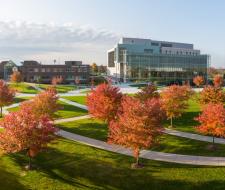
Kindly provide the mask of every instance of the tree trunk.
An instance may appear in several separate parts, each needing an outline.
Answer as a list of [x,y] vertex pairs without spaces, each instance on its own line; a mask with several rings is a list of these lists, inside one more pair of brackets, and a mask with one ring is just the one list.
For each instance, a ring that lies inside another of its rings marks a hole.
[[173,126],[173,116],[172,118],[171,116],[170,121],[171,129]]
[[31,169],[31,157],[29,155],[29,169]]
[[28,149],[27,153],[29,160],[28,161],[28,165],[26,167],[27,170],[31,170],[32,165],[31,164],[31,158],[32,160],[30,153],[30,149]]
[[139,166],[139,156],[137,156],[136,159],[136,166]]
[[2,107],[1,105],[0,111],[0,115],[2,118]]

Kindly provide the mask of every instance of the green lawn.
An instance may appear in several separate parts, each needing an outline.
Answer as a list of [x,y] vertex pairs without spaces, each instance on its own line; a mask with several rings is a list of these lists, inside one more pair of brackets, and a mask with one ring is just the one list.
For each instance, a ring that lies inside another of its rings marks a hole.
[[13,104],[14,103],[18,103],[31,99],[33,97],[15,97],[14,100]]
[[[59,101],[58,104],[59,102],[60,109],[55,113],[54,118],[55,119],[69,118],[78,116],[87,115],[87,111],[83,109],[76,107],[72,105],[70,105],[66,103]],[[11,112],[16,111],[19,109],[19,105],[18,107],[10,108],[7,110]]]
[[[76,86],[74,85],[56,85],[56,89],[58,93],[65,93],[69,91],[76,90]],[[47,88],[51,86],[52,85],[42,84],[38,84],[37,86],[40,88],[45,90]]]
[[35,94],[39,92],[31,86],[29,84],[25,83],[21,82],[23,83],[17,83],[19,84],[14,83],[10,83],[9,86],[14,89],[18,92],[23,93]]
[[[211,143],[204,142],[190,139],[173,136],[171,135],[163,134],[160,139],[159,144],[151,150],[153,150],[163,152],[181,154],[191,155],[208,156],[225,156],[225,145],[217,145],[217,150],[215,151],[210,151],[209,152],[208,147]],[[77,121],[59,124],[58,127],[66,131],[96,139],[104,141],[108,140],[107,139],[107,125],[101,121],[97,120],[90,118],[92,119],[84,119]]]
[[59,104],[61,108],[56,112],[54,117],[55,119],[68,118],[74,117],[78,116],[87,115],[87,110],[82,109],[66,103],[59,101]]
[[[197,101],[196,97],[193,97],[193,98],[189,100],[189,106],[185,113],[183,113],[181,117],[173,120],[174,128],[176,130],[178,130],[186,132],[197,133],[197,132],[194,127],[198,125],[198,122],[193,119],[198,116],[200,113],[200,106],[198,102]],[[168,127],[170,125],[170,121],[166,121],[165,123],[165,127]]]
[[33,164],[36,166],[36,170],[26,171],[22,168],[27,162],[27,158],[21,154],[15,154],[0,157],[0,181],[1,189],[8,190],[14,189],[18,190],[31,189],[45,190],[47,189],[52,190],[93,189],[97,189],[101,190],[106,189],[114,190],[119,189],[135,190],[139,189],[144,190],[179,190],[183,189],[188,190],[196,189],[200,190],[225,189],[225,167],[205,167],[185,165],[168,163],[141,159],[141,161],[146,166],[142,169],[131,169],[130,165],[133,161],[132,157],[117,154],[101,150],[60,138],[55,144],[51,144],[48,150],[40,154],[33,160]]
[[18,111],[19,110],[19,106],[15,107],[6,109],[10,112]]
[[102,121],[90,118],[91,119],[84,119],[71,122],[63,123],[59,125],[60,128],[67,131],[77,134],[78,134],[92,138],[105,141],[107,140],[107,125],[104,123]]
[[86,98],[88,97],[84,96],[65,96],[61,98],[63,98],[77,103],[81,104],[86,105]]

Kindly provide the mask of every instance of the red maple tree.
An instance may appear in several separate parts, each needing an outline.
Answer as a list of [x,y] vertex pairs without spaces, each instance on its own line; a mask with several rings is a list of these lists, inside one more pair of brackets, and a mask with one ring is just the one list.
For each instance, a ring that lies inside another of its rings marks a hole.
[[62,84],[63,80],[63,77],[61,76],[55,76],[57,77],[53,77],[51,82],[53,86],[54,85],[55,86],[59,84]]
[[212,135],[213,137],[213,145],[214,143],[214,137],[225,137],[225,109],[223,104],[216,104],[210,103],[204,107],[203,110],[202,114],[199,117],[195,118],[200,124],[196,129],[201,133],[205,134],[206,135]]
[[40,117],[36,117],[30,107],[25,108],[27,109],[20,110],[16,112],[12,112],[4,117],[2,121],[0,122],[0,126],[5,129],[0,133],[0,146],[3,151],[7,153],[14,153],[23,151],[27,151],[26,152],[29,158],[29,162],[28,169],[32,168],[31,167],[31,158],[36,156],[42,149],[46,147],[48,143],[55,139],[55,134],[57,130],[54,126],[52,120],[45,116]]
[[170,119],[171,123],[170,126],[173,127],[173,118],[175,118],[180,117],[185,110],[188,106],[188,101],[193,92],[192,91],[189,86],[183,86],[173,85],[166,88],[166,89],[162,91],[161,95],[162,101],[162,106],[166,112],[167,118]]
[[155,85],[151,84],[150,84],[145,87],[141,89],[141,91],[136,94],[136,95],[134,96],[142,101],[146,101],[147,99],[154,98],[159,98],[159,93],[157,91],[157,87]]
[[119,88],[117,87],[111,86],[113,85],[103,83],[97,86],[95,90],[94,88],[89,95],[88,93],[87,99],[87,103],[88,109],[90,114],[96,118],[103,120],[108,123],[112,120],[116,118],[117,113],[121,103],[122,93],[119,92]]
[[214,86],[218,88],[218,87],[222,87],[224,82],[224,80],[222,76],[220,75],[215,75],[213,79],[213,82]]
[[18,83],[22,82],[22,76],[20,72],[18,71],[14,71],[10,77],[10,81],[13,82]]
[[198,87],[204,84],[204,78],[201,76],[197,76],[193,78],[193,83]]
[[0,81],[0,115],[2,118],[2,108],[3,106],[7,106],[13,103],[13,100],[15,95],[15,91],[12,89],[10,89],[10,88],[5,81],[1,80]]
[[133,154],[136,159],[136,163],[132,166],[139,167],[139,155],[141,150],[149,148],[155,145],[158,139],[157,137],[161,134],[162,128],[162,121],[164,114],[163,110],[161,108],[161,104],[159,99],[155,98],[149,99],[144,102],[138,99],[131,97],[126,96],[123,99],[121,104],[123,112],[119,115],[117,120],[110,121],[110,134],[107,142],[124,146],[133,150]]
[[213,103],[215,104],[220,103],[224,103],[225,101],[225,94],[223,90],[224,89],[213,87],[215,86],[208,86],[206,87],[200,92],[199,99],[200,104],[203,106],[209,103]]
[[54,114],[60,107],[58,103],[57,104],[58,98],[57,93],[54,87],[51,87],[45,90],[46,91],[41,92],[37,95],[30,101],[26,101],[21,104],[20,107],[21,110],[25,109],[25,111],[27,107],[30,107],[35,115],[38,117],[43,116],[47,116],[51,118],[53,118]]

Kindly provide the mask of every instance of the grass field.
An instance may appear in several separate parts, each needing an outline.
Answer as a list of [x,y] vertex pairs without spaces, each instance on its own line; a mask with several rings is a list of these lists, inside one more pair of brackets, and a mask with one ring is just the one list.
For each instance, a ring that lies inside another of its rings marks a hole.
[[[85,115],[87,114],[87,111],[69,104],[59,101],[58,101],[60,109],[56,112],[55,111],[54,119],[70,118],[73,117]],[[12,108],[9,108],[8,111],[10,112],[17,111],[19,108],[19,106],[16,107]]]
[[[56,85],[56,89],[58,93],[65,93],[69,91],[76,90],[77,89],[75,85]],[[38,84],[37,86],[42,89],[45,90],[47,88],[51,86],[52,85],[42,84]]]
[[54,117],[55,119],[68,118],[79,116],[86,115],[87,113],[87,111],[83,109],[76,107],[72,105],[70,105],[66,103],[59,101],[59,104],[61,108],[56,112]]
[[9,86],[17,91],[17,92],[22,93],[35,94],[39,92],[34,88],[28,84],[27,83],[23,83],[23,82],[21,83],[17,83],[19,84],[14,83],[10,83]]
[[[158,145],[152,149],[150,150],[153,150],[163,152],[181,154],[191,155],[208,156],[225,156],[225,145],[217,145],[217,150],[215,151],[209,151],[208,147],[211,143],[204,142],[190,139],[173,136],[171,135],[163,134],[160,139]],[[65,123],[60,124],[59,127],[60,128],[66,131],[96,139],[104,141],[108,140],[107,139],[107,125],[101,121],[97,120],[90,118],[92,119],[85,119],[77,121]]]
[[139,189],[144,190],[178,190],[182,189],[189,190],[195,189],[202,190],[217,190],[225,188],[225,167],[204,167],[167,163],[141,159],[141,162],[144,163],[145,167],[141,169],[131,169],[129,165],[133,162],[133,158],[101,150],[60,138],[55,144],[51,144],[49,150],[39,154],[33,161],[33,163],[37,170],[27,171],[23,169],[27,162],[27,158],[21,154],[15,154],[0,157],[0,179],[1,189],[8,190],[17,189],[15,190],[32,189],[44,190],[49,189],[53,190],[92,189],[97,189],[101,190],[106,189],[114,190],[119,189],[135,190]]
[[[198,116],[200,113],[200,106],[196,98],[197,97],[193,97],[193,98],[189,100],[189,106],[187,110],[182,115],[180,118],[175,118],[173,122],[174,126],[174,129],[179,130],[186,132],[198,133],[197,132],[195,129],[195,125],[196,127],[198,124],[198,122],[193,119]],[[164,123],[167,128],[170,124],[170,121],[168,121]]]
[[13,104],[14,103],[18,103],[31,99],[33,97],[15,97],[14,100]]
[[80,104],[86,105],[86,96],[63,96],[65,97],[61,97],[63,98]]

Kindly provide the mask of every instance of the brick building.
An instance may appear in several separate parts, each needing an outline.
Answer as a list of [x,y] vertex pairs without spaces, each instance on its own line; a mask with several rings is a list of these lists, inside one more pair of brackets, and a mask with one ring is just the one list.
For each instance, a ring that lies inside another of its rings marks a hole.
[[51,83],[51,81],[53,77],[62,76],[64,80],[63,79],[64,83],[74,83],[75,79],[79,79],[80,83],[87,83],[89,80],[90,70],[90,66],[88,65],[84,65],[83,66],[82,61],[65,61],[65,64],[50,64],[48,65],[42,64],[36,61],[24,61],[23,63],[22,61],[22,66],[19,66],[19,70],[22,74],[24,82],[34,82],[47,83]]

